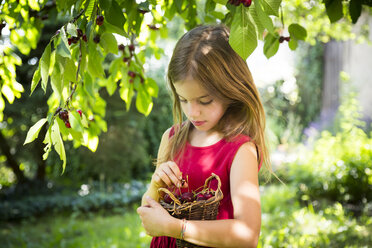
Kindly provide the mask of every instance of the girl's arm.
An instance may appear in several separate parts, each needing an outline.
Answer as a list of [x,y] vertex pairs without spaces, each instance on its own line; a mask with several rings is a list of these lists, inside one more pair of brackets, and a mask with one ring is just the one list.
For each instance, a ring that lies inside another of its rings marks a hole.
[[[159,195],[158,191],[159,185],[156,185],[151,179],[151,181],[150,185],[148,189],[144,194],[142,198],[141,206],[143,206],[147,205],[146,199],[146,196],[150,196],[153,199],[157,201],[159,200]],[[164,157],[163,156],[165,152],[165,149],[168,145],[168,143],[170,128],[169,129],[165,131],[163,135],[159,146],[158,153],[158,158]],[[157,166],[158,168],[158,163]]]
[[[234,209],[234,219],[209,221],[187,221],[186,230],[184,235],[184,239],[189,242],[204,246],[219,247],[256,247],[258,243],[261,224],[261,212],[258,179],[258,169],[256,149],[254,143],[245,143],[238,151],[233,161],[230,174],[230,180],[231,196]],[[180,238],[180,233],[182,225],[182,220],[173,218],[168,229],[169,234],[166,235],[171,237]]]

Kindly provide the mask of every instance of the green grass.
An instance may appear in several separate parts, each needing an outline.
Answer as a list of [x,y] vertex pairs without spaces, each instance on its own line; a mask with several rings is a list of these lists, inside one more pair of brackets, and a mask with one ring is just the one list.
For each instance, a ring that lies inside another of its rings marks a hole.
[[65,215],[60,215],[29,219],[19,223],[12,223],[0,224],[0,233],[1,247],[5,248],[16,247],[38,248],[47,247],[69,247],[74,248],[85,247],[97,248],[101,247],[110,248],[121,248],[148,247],[151,241],[151,237],[146,235],[136,212],[136,206],[123,210],[119,210],[116,214],[94,213],[77,216]]

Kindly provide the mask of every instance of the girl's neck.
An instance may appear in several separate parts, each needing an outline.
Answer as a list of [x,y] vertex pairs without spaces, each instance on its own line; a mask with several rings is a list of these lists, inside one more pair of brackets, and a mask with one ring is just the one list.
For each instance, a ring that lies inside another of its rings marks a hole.
[[189,143],[193,146],[200,147],[209,146],[214,144],[221,140],[223,137],[224,136],[220,133],[216,131],[212,131],[208,132],[199,131],[195,128],[192,126],[191,125],[188,139]]

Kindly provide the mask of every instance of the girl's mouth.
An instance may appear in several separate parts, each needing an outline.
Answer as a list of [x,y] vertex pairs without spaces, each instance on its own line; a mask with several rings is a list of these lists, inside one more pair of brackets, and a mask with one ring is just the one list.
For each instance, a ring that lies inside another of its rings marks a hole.
[[200,126],[204,124],[205,123],[207,122],[205,121],[192,121],[192,123],[196,126]]

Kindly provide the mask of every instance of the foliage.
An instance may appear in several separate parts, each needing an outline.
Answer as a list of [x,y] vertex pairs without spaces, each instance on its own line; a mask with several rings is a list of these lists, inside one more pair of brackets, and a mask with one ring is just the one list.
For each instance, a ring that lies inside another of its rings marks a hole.
[[85,214],[77,216],[55,215],[49,215],[19,223],[8,223],[0,227],[0,238],[2,241],[2,247],[6,248],[19,247],[39,248],[42,247],[65,247],[78,248],[93,247],[142,248],[149,247],[151,237],[147,236],[135,211],[136,205],[133,207],[118,208],[112,213],[103,212],[92,215],[90,214]]
[[[10,44],[4,54],[4,58],[15,58],[14,53],[16,47],[25,55],[36,46],[45,20],[65,19],[65,23],[51,38],[40,59],[32,81],[31,94],[41,80],[41,87],[45,92],[49,84],[53,92],[48,100],[49,112],[47,117],[48,130],[44,138],[45,149],[44,160],[54,148],[63,162],[62,168],[65,169],[66,161],[66,154],[63,140],[73,140],[75,148],[83,144],[94,152],[97,148],[99,135],[108,129],[105,119],[106,103],[100,94],[100,88],[106,88],[111,96],[117,90],[129,110],[134,96],[136,108],[146,116],[152,111],[153,99],[157,97],[158,89],[156,82],[145,74],[143,68],[148,57],[154,56],[159,59],[163,52],[156,44],[159,36],[164,38],[168,37],[167,25],[177,14],[184,20],[186,28],[190,29],[201,23],[215,23],[222,22],[231,27],[230,44],[245,60],[257,45],[257,38],[265,41],[264,52],[267,57],[274,55],[278,48],[284,26],[283,13],[280,9],[281,0],[256,0],[250,7],[234,6],[231,1],[223,0],[190,1],[170,0],[157,2],[150,0],[140,2],[116,0],[106,1],[90,0],[68,1],[22,1],[10,0],[1,4],[0,18],[5,20],[1,25],[10,31]],[[20,96],[21,89],[15,80],[14,70],[10,71],[4,69],[2,75],[2,92],[12,104],[14,96]],[[306,39],[307,31],[295,21],[288,26],[290,36],[289,47],[294,50],[297,46],[297,41]],[[361,5],[369,3],[352,1],[351,10],[353,21],[359,18]],[[335,22],[334,13],[339,17],[340,8],[332,8],[338,1],[333,4],[325,3],[327,13],[331,20]],[[32,142],[37,136],[39,124],[32,129],[25,143]],[[65,118],[59,119],[57,114],[68,110],[69,119]],[[19,61],[7,61],[7,67],[11,68],[16,64],[20,65]],[[5,108],[1,97],[0,112]],[[77,110],[82,111],[80,118]],[[283,27],[278,28],[281,21]],[[27,35],[22,38],[22,33]]]
[[9,198],[2,197],[0,205],[0,220],[3,221],[16,220],[39,216],[48,213],[71,213],[78,214],[106,209],[112,209],[127,206],[131,203],[139,201],[145,190],[146,186],[139,181],[133,181],[130,183],[122,184],[116,183],[112,183],[109,187],[105,187],[102,183],[94,183],[81,185],[80,189],[75,191],[61,192],[57,191],[53,193],[53,191],[43,195],[41,191],[37,195],[29,194],[23,194],[20,196],[13,195]]
[[305,147],[303,151],[299,153],[298,159],[289,165],[286,173],[289,181],[298,185],[299,189],[298,193],[302,200],[312,200],[320,198],[330,199],[345,204],[347,203],[359,206],[356,210],[360,212],[360,206],[372,201],[372,172],[371,168],[372,154],[372,138],[365,133],[362,128],[364,124],[360,119],[360,114],[354,93],[349,93],[341,105],[337,124],[335,128],[335,135],[328,131],[323,131],[320,138],[311,143],[309,142],[310,149]]
[[358,219],[353,218],[339,203],[328,204],[316,210],[311,204],[303,208],[297,200],[295,193],[297,189],[297,185],[291,184],[286,186],[282,185],[273,185],[264,187],[261,192],[262,210],[262,233],[258,247],[367,247],[371,242],[371,236],[372,218],[365,214]]

